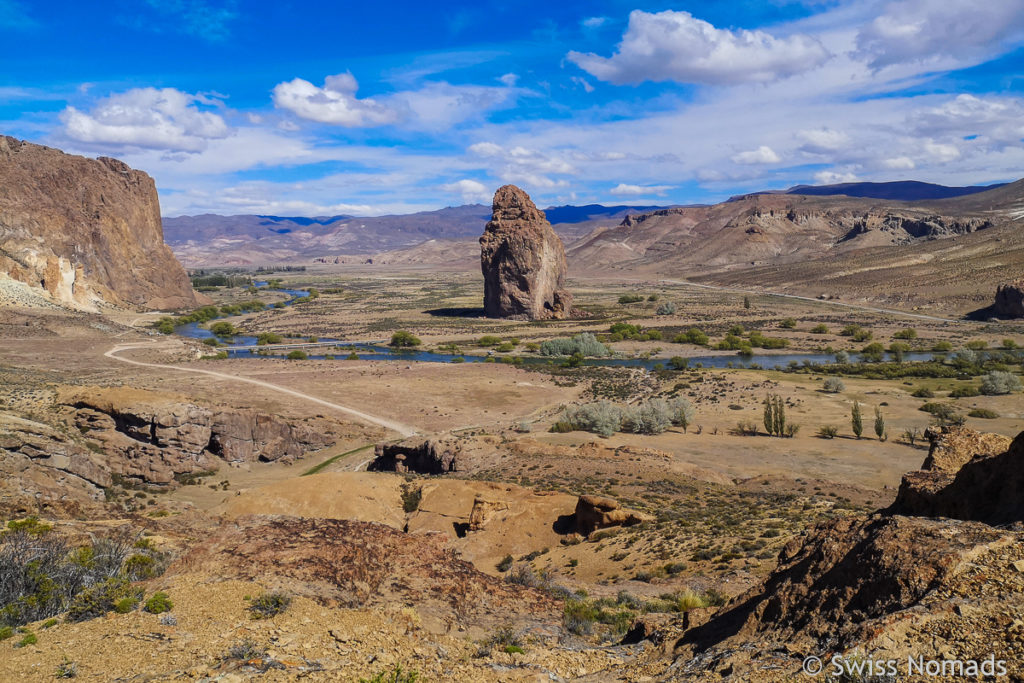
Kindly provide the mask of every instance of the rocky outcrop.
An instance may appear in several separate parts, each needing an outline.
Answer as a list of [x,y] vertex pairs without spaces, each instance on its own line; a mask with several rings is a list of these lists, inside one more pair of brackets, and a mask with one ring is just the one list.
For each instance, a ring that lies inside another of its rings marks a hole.
[[1000,285],[997,289],[993,311],[997,316],[1005,318],[1024,318],[1024,279]]
[[456,438],[430,438],[426,439],[413,437],[399,442],[378,444],[375,449],[375,459],[366,467],[370,471],[392,471],[401,473],[440,474],[459,471],[462,447]]
[[532,320],[568,318],[572,313],[572,296],[565,287],[566,263],[564,246],[541,211],[537,209],[527,194],[516,186],[506,185],[496,191],[493,202],[493,214],[481,239],[481,266],[484,278],[484,313],[490,317]]
[[509,510],[508,502],[496,500],[491,500],[478,495],[474,500],[469,519],[468,531],[480,531],[484,529],[489,521],[496,515]]
[[[964,451],[973,455],[958,469],[943,469],[935,467],[905,474],[891,512],[906,515],[948,518],[979,521],[992,525],[1004,525],[1024,521],[1024,498],[1020,495],[1024,487],[1024,432],[1007,446],[999,447],[997,439],[989,449],[978,447]],[[988,436],[961,427],[958,437],[962,438]]]
[[955,474],[966,463],[979,456],[985,457],[1004,453],[1012,443],[1012,439],[1003,435],[991,433],[984,433],[962,426],[932,426],[925,431],[925,436],[930,442],[929,452],[920,469],[928,471],[941,471]]
[[178,476],[217,468],[220,461],[235,463],[262,461],[294,460],[307,452],[333,445],[338,437],[335,424],[324,419],[288,420],[278,416],[245,409],[209,408],[186,402],[165,400],[144,392],[129,392],[122,396],[118,389],[96,389],[73,394],[64,400],[75,409],[75,424],[85,436],[101,443],[108,456],[104,465],[118,476],[154,484],[169,484]]
[[840,241],[850,240],[874,230],[889,233],[898,244],[905,244],[921,238],[931,239],[972,233],[992,227],[992,221],[977,217],[961,217],[936,215],[926,216],[910,216],[887,212],[870,212],[861,217],[853,219],[853,225]]
[[84,439],[76,439],[47,425],[0,411],[0,518],[11,518],[31,514],[52,514],[58,516],[74,516],[104,500],[102,489],[112,484],[110,472],[104,467],[103,457],[88,448]]
[[587,536],[597,530],[615,526],[630,526],[655,520],[653,516],[640,512],[624,508],[614,499],[606,497],[590,495],[581,495],[578,500],[574,515],[575,530],[579,535]]
[[1013,616],[1024,612],[1024,508],[1019,494],[1024,486],[1024,432],[1000,453],[1002,439],[961,428],[935,432],[927,470],[906,475],[895,505],[870,515],[852,515],[823,522],[783,547],[776,570],[759,586],[735,598],[705,624],[687,631],[677,645],[680,672],[719,671],[725,680],[790,681],[806,655],[814,655],[829,663],[831,654],[859,649],[877,659],[901,658],[906,674],[906,657],[946,660],[955,652],[956,659],[981,661],[991,656],[1006,662],[1012,677],[1021,675],[1024,638]]
[[196,306],[198,301],[186,273],[164,242],[157,193],[152,177],[113,158],[89,159],[0,135],[0,275],[41,289],[49,299],[80,309],[93,310],[103,303],[153,309],[176,309]]

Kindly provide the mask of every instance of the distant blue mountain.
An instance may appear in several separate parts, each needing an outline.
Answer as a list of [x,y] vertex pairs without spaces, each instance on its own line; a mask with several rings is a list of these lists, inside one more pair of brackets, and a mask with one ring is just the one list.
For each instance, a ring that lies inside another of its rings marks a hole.
[[545,208],[544,212],[549,222],[553,224],[566,223],[577,223],[604,217],[615,217],[629,213],[644,213],[665,208],[664,206],[631,206],[623,205],[609,206],[597,204],[579,206],[569,205]]
[[952,187],[916,181],[896,181],[892,182],[854,182],[820,186],[797,185],[781,193],[820,196],[847,195],[845,196],[904,201],[944,199],[974,194],[1002,187],[1005,183],[982,186]]

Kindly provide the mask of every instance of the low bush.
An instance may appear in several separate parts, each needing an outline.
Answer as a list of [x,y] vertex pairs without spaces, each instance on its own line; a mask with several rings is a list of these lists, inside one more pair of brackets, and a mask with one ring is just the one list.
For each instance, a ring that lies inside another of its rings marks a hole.
[[585,357],[601,357],[610,355],[610,351],[604,344],[600,343],[592,333],[581,333],[569,338],[558,338],[541,342],[539,350],[541,354],[547,356],[569,356],[578,353]]
[[158,591],[145,602],[143,609],[152,614],[161,614],[170,611],[173,607],[173,603],[166,593]]
[[1011,373],[1003,371],[991,371],[982,377],[980,389],[981,393],[987,395],[1002,395],[1019,392],[1022,390],[1021,378]]
[[308,359],[308,353],[300,349],[294,349],[287,354],[287,359],[292,360],[304,360]]
[[845,391],[845,385],[841,379],[837,377],[827,377],[823,382],[823,390],[828,393],[839,393]]
[[287,609],[291,602],[291,597],[285,594],[277,592],[265,592],[252,600],[249,610],[253,619],[264,619],[271,618],[282,613]]
[[831,425],[824,425],[819,428],[818,432],[818,436],[822,438],[833,439],[838,435],[838,427]]
[[986,419],[995,419],[999,417],[999,413],[989,409],[981,408],[977,408],[970,411],[967,415],[970,417]]

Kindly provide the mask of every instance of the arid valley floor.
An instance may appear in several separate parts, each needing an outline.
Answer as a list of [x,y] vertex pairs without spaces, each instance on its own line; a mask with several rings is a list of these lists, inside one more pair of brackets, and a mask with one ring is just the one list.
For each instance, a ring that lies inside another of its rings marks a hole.
[[[94,314],[6,308],[3,318],[1,433],[102,453],[120,437],[84,425],[83,413],[114,416],[122,432],[132,416],[188,404],[330,423],[331,445],[262,463],[258,458],[210,462],[168,478],[115,477],[97,501],[89,486],[63,488],[61,471],[24,465],[32,458],[6,458],[0,498],[7,519],[36,515],[79,540],[126,526],[170,568],[140,584],[146,596],[161,590],[173,600],[172,620],[134,609],[76,623],[30,623],[38,642],[17,648],[21,633],[1,644],[2,668],[11,680],[44,680],[68,659],[84,680],[233,680],[354,679],[405,668],[428,680],[532,680],[538,676],[581,680],[712,679],[732,675],[733,663],[696,667],[679,636],[699,625],[729,599],[758,587],[801,534],[817,523],[848,519],[891,505],[904,473],[919,468],[928,453],[926,402],[948,404],[968,428],[1012,438],[1024,429],[1020,395],[976,395],[977,380],[963,373],[933,378],[850,371],[837,392],[823,391],[825,372],[798,362],[778,370],[681,366],[678,359],[717,356],[740,362],[738,354],[671,340],[695,326],[711,337],[710,347],[736,327],[789,341],[782,353],[859,351],[867,344],[839,333],[854,324],[888,348],[897,335],[915,351],[1024,346],[1024,325],[1011,322],[981,322],[736,291],[707,289],[677,282],[580,279],[570,282],[585,319],[532,322],[481,318],[479,274],[410,268],[324,266],[273,276],[286,289],[317,289],[318,298],[225,319],[242,334],[277,333],[284,344],[324,337],[344,342],[385,343],[398,329],[414,333],[426,348],[480,363],[349,359],[349,349],[306,348],[333,359],[286,359],[287,347],[256,358],[217,358],[217,349],[152,329],[160,314]],[[557,428],[567,405],[605,400],[623,404],[685,396],[696,408],[690,424],[654,434],[616,433],[609,437]],[[611,341],[618,355],[662,362],[653,370],[548,361],[534,349],[542,341],[584,332],[605,336],[616,322],[660,332],[660,338]],[[432,438],[457,451],[458,470],[442,474],[369,472],[375,444]],[[568,525],[581,494],[611,497],[640,522],[582,534]],[[789,675],[806,651],[745,654],[743,681]],[[761,424],[767,395],[782,397],[794,435],[769,437]],[[255,597],[288,594],[292,604],[277,617],[251,619]],[[889,648],[903,653],[935,645],[916,625]],[[207,292],[219,307],[253,298],[244,286]],[[863,407],[864,435],[854,437],[849,416],[855,401]],[[877,406],[884,418],[884,439],[871,431]],[[255,294],[269,304],[288,298],[272,289]],[[656,314],[665,301],[676,305],[672,314]],[[1020,542],[995,545],[1022,554]],[[996,618],[977,632],[1001,628]]]

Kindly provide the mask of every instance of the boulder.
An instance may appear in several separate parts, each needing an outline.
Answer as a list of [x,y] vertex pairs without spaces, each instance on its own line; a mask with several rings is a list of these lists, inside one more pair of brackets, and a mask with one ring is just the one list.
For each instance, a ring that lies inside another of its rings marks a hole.
[[1024,318],[1024,279],[1014,281],[1000,285],[997,289],[995,297],[994,308],[994,312],[997,316],[1005,318]]
[[654,520],[652,516],[638,511],[622,508],[618,502],[612,498],[592,495],[581,495],[578,500],[574,515],[575,527],[576,532],[584,536],[588,536],[596,530],[616,526],[630,526]]
[[941,427],[929,427],[924,434],[931,444],[928,455],[922,465],[922,470],[956,473],[964,465],[977,456],[991,456],[1005,452],[1012,442],[1011,438],[998,434],[981,432],[962,426],[945,426]]
[[474,500],[469,519],[469,531],[479,531],[484,529],[488,521],[501,512],[507,512],[509,509],[508,503],[501,501],[490,500],[478,495]]
[[572,313],[572,298],[564,283],[567,270],[564,246],[541,211],[537,209],[527,194],[516,186],[506,185],[496,191],[493,202],[493,214],[481,239],[481,266],[485,282],[484,301],[485,314],[489,317],[531,320],[568,318]]
[[0,135],[0,273],[38,289],[46,298],[77,309],[96,310],[102,303],[153,309],[190,308],[207,299],[196,296],[187,274],[164,241],[157,193],[153,178],[112,158],[89,159]]

